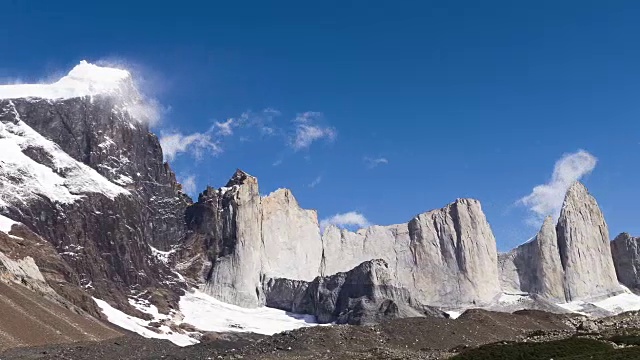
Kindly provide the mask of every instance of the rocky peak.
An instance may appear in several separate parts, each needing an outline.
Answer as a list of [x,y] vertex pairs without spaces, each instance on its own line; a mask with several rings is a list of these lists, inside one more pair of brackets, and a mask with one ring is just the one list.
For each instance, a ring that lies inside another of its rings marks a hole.
[[611,243],[611,250],[616,273],[618,278],[621,283],[631,289],[636,290],[640,290],[640,238],[634,237],[627,233],[620,233]]
[[235,185],[239,186],[244,184],[248,182],[255,183],[257,184],[257,179],[240,169],[237,169],[236,171],[231,178],[224,187],[231,187]]
[[609,242],[609,231],[603,215],[594,197],[590,195],[585,186],[579,182],[575,182],[567,191],[556,228],[561,263],[564,271],[564,277],[565,293],[567,301],[583,299],[614,293],[621,291],[617,280]]

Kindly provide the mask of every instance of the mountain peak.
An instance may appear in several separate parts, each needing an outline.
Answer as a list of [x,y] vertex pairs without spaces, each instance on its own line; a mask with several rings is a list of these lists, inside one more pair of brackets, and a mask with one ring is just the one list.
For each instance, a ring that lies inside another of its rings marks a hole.
[[97,95],[104,94],[108,95],[129,94],[133,87],[133,83],[131,75],[129,71],[122,69],[95,65],[83,60],[77,65],[65,76],[53,83],[43,84],[20,84],[0,85],[0,99],[36,98],[51,99],[63,99]]
[[255,181],[255,178],[244,171],[240,169],[237,169],[233,176],[231,178],[228,182],[225,187],[230,187],[236,185],[240,185],[244,184],[247,179],[254,179]]

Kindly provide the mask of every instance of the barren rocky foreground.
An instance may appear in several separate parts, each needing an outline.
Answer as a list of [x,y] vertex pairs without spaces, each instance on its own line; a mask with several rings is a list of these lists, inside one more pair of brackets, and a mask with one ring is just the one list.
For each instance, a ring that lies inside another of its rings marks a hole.
[[[640,352],[622,341],[612,342],[611,338],[640,333],[640,313],[634,312],[597,320],[591,320],[579,315],[560,315],[537,311],[522,311],[511,314],[471,309],[456,319],[428,318],[414,318],[398,319],[371,326],[342,325],[313,327],[284,332],[270,337],[243,333],[207,334],[201,344],[181,348],[163,340],[145,339],[135,335],[128,335],[99,342],[87,342],[39,347],[21,348],[6,351],[0,355],[1,359],[247,359],[414,359],[479,358],[481,352],[509,349],[511,341],[526,344],[558,347],[562,351],[571,344],[590,351],[599,349],[624,350],[624,359],[640,358]],[[608,359],[611,354],[601,356],[591,351],[589,359]],[[517,359],[536,359],[536,351]],[[494,344],[487,348],[479,347],[486,344]],[[490,356],[485,358],[515,358]],[[555,343],[556,339],[566,341]]]

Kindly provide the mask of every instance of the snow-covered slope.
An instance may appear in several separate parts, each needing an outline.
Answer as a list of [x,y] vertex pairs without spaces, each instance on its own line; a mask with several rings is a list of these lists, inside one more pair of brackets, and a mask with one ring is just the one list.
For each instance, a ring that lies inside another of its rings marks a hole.
[[624,287],[624,292],[613,296],[602,299],[598,299],[593,301],[576,301],[560,304],[558,305],[568,310],[578,313],[591,314],[594,308],[599,309],[612,314],[617,314],[628,311],[635,311],[640,310],[640,297]]
[[[180,312],[172,311],[170,315],[161,314],[155,306],[144,300],[131,298],[129,302],[137,309],[152,316],[152,320],[145,320],[125,314],[102,300],[93,298],[111,323],[128,330],[149,338],[167,339],[180,346],[191,345],[200,342],[196,339],[204,332],[250,332],[267,335],[273,334],[302,327],[317,325],[314,316],[290,314],[284,311],[265,307],[248,309],[221,302],[212,297],[197,290],[192,290],[181,297],[179,305]],[[175,325],[188,324],[196,328],[199,332],[188,332],[180,329]],[[161,323],[157,326],[152,328],[151,323]]]
[[24,84],[0,85],[0,99],[6,99],[27,98],[31,97],[49,99],[61,99],[88,96],[92,96],[100,94],[116,94],[122,92],[127,86],[127,81],[130,81],[131,77],[130,73],[125,70],[98,66],[91,64],[86,61],[81,61],[79,65],[75,66],[70,72],[55,83],[47,84]]
[[184,316],[183,322],[190,324],[204,331],[225,332],[225,331],[248,332],[270,335],[284,331],[309,326],[317,325],[314,316],[290,314],[284,311],[267,307],[251,308],[244,308],[230,304],[224,303],[198,290],[194,290],[183,296],[180,301],[180,309]]
[[0,231],[2,232],[9,233],[9,232],[14,224],[18,224],[19,223],[9,218],[2,215],[0,215]]
[[70,203],[82,197],[86,193],[100,193],[110,198],[130,192],[106,179],[93,169],[77,161],[60,149],[58,145],[42,136],[22,121],[12,102],[10,100],[0,112],[0,181],[3,185],[0,189],[0,207],[6,207],[12,204],[16,205],[27,203],[31,198],[43,196],[53,201],[64,203]]

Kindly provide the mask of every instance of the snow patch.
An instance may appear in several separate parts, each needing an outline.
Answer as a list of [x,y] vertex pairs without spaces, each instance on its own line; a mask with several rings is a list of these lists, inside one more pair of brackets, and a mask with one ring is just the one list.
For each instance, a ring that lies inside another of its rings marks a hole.
[[174,253],[175,249],[167,251],[162,251],[157,249],[150,245],[149,246],[153,255],[160,261],[165,264],[168,264],[169,259],[170,255]]
[[1,231],[8,234],[11,230],[11,227],[15,224],[19,224],[19,222],[17,222],[5,216],[1,215],[0,216],[0,231]]
[[640,296],[634,294],[629,291],[625,291],[625,292],[600,301],[594,302],[593,305],[604,309],[614,313],[620,313],[628,311],[633,311],[640,310]]
[[120,93],[127,82],[131,80],[131,75],[127,70],[96,66],[83,60],[66,75],[56,82],[51,84],[28,84],[0,85],[0,99],[32,98],[55,99],[64,99],[103,94],[107,94]]
[[628,289],[623,286],[624,292],[601,300],[593,301],[575,301],[567,303],[561,303],[557,305],[567,310],[584,315],[588,315],[589,307],[596,307],[612,313],[617,314],[629,311],[635,311],[640,310],[640,296],[633,293]]
[[462,311],[445,311],[446,315],[447,313],[451,319],[457,319],[462,313]]
[[517,293],[503,293],[499,299],[498,298],[498,303],[501,305],[513,305],[529,300],[529,298],[528,294],[522,293],[523,294]]
[[[128,191],[110,182],[93,169],[77,161],[63,151],[59,146],[38,133],[21,120],[13,103],[9,101],[8,106],[1,110],[5,113],[13,113],[15,121],[8,121],[0,122],[0,175],[0,183],[4,184],[0,190],[0,206],[6,206],[10,203],[24,203],[32,199],[42,196],[61,203],[70,203],[82,197],[84,193],[100,193],[112,199],[121,194],[129,194]],[[25,150],[37,154],[40,162],[34,160],[25,154]]]
[[[121,311],[114,308],[104,301],[96,298],[92,298],[100,308],[107,318],[109,322],[125,329],[136,333],[144,337],[149,338],[167,339],[179,346],[186,346],[198,343],[199,341],[187,335],[174,332],[168,326],[163,325],[158,328],[159,333],[149,329],[149,323],[153,321],[149,321],[128,315]],[[143,305],[139,308],[145,308]],[[155,310],[157,313],[157,308]]]
[[281,310],[266,307],[256,308],[244,308],[222,302],[198,290],[185,293],[180,300],[180,309],[184,316],[183,322],[194,326],[202,331],[226,332],[230,331],[237,332],[251,332],[268,335],[304,327],[317,325],[315,317],[310,315],[294,315]]

